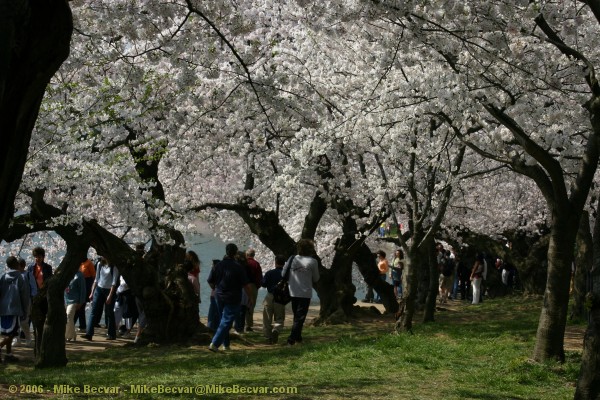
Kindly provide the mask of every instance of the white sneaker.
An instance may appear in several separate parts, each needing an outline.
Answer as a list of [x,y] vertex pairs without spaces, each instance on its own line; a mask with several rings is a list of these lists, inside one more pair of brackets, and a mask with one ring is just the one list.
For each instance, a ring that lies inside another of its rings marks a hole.
[[12,346],[15,347],[19,345],[20,341],[18,337],[15,337],[12,342]]
[[211,342],[208,348],[210,351],[214,352],[218,352],[218,348]]
[[229,346],[223,346],[223,350],[226,351],[230,351],[231,349],[231,347]]

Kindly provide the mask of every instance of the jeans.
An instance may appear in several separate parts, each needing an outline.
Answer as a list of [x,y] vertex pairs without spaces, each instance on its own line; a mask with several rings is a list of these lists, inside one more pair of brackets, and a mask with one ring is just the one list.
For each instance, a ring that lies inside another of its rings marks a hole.
[[241,305],[239,314],[236,317],[234,321],[234,329],[239,333],[243,333],[245,328],[246,316],[246,315],[248,311],[248,307],[244,305]]
[[220,323],[212,339],[212,342],[217,349],[222,343],[225,347],[229,347],[230,343],[230,338],[229,331],[231,328],[235,319],[239,316],[240,312],[240,304],[229,304],[223,303],[217,300],[217,305],[221,314],[221,318]]
[[96,287],[93,298],[91,313],[87,324],[86,335],[91,338],[94,334],[94,326],[99,323],[102,316],[103,309],[107,321],[108,337],[112,338],[116,338],[116,327],[114,315],[114,306],[116,298],[114,294],[110,303],[106,305],[106,301],[110,293],[110,289],[107,289]]
[[88,299],[91,293],[91,289],[95,280],[94,276],[89,278],[85,278],[86,290],[86,300],[82,306],[76,311],[75,316],[74,323],[79,322],[79,329],[83,330],[87,330],[86,319],[86,303],[90,301]]
[[216,331],[220,323],[221,317],[217,304],[216,298],[214,296],[210,296],[210,303],[209,307],[208,316],[207,327],[214,332]]
[[459,283],[459,279],[457,274],[455,272],[454,279],[452,292],[451,294],[453,299],[455,299],[458,297]]
[[297,342],[302,342],[302,331],[303,327],[309,308],[311,298],[306,298],[292,297],[291,301],[292,305],[293,315],[293,322],[290,334],[287,340],[288,344],[294,344]]

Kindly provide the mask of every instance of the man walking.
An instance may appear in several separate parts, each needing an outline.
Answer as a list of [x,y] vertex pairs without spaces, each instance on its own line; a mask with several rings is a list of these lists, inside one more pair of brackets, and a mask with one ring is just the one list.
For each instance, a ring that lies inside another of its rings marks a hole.
[[235,244],[231,243],[226,245],[226,256],[211,271],[207,281],[211,288],[215,289],[215,296],[219,312],[221,316],[220,322],[209,346],[209,350],[217,352],[220,346],[223,345],[223,350],[230,350],[230,339],[229,332],[235,319],[240,313],[242,297],[242,288],[246,291],[250,305],[253,307],[253,302],[248,275],[244,269],[235,259],[238,249]]
[[283,327],[285,318],[285,305],[275,302],[273,293],[275,287],[281,280],[283,267],[286,261],[285,257],[281,255],[277,255],[275,259],[275,268],[267,272],[262,280],[261,285],[266,288],[268,292],[263,301],[263,333],[268,344],[276,344],[280,333]]
[[260,288],[263,277],[262,268],[257,260],[255,260],[255,251],[252,247],[246,251],[246,255],[248,267],[250,272],[250,285],[252,300],[251,306],[248,306],[247,311],[245,317],[245,331],[249,332],[253,331],[253,320],[254,310],[257,298],[258,292],[258,288]]

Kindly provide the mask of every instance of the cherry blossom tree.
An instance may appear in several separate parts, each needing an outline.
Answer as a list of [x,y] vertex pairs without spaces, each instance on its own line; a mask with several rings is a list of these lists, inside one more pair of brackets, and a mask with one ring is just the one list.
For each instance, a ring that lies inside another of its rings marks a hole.
[[421,44],[430,51],[421,53],[420,57],[436,57],[455,73],[456,90],[446,93],[448,105],[440,111],[449,116],[456,127],[481,127],[476,131],[462,136],[471,150],[503,164],[535,181],[548,205],[552,232],[548,256],[549,264],[544,306],[541,313],[534,353],[535,360],[564,359],[563,341],[566,322],[570,268],[580,215],[585,205],[598,160],[598,87],[594,64],[597,48],[593,39],[598,23],[595,3],[586,3],[580,8],[576,3],[554,2],[517,2],[511,5],[501,2],[466,4],[462,3],[422,2],[371,2],[371,15],[402,31],[408,42]]

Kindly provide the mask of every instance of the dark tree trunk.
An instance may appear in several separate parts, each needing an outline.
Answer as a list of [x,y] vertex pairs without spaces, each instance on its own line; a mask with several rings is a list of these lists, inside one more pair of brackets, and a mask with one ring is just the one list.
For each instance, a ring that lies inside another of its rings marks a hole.
[[546,235],[532,245],[526,258],[518,271],[521,285],[522,285],[524,293],[540,295],[545,293],[547,283],[548,273],[549,246],[551,238],[551,235]]
[[[192,287],[181,265],[185,254],[184,248],[174,245],[153,245],[149,253],[144,256],[143,262],[137,261],[132,268],[128,268],[124,277],[128,279],[127,275],[131,276],[130,280],[135,283],[132,288],[134,294],[142,299],[148,325],[144,333],[144,341],[165,342],[185,342],[192,338],[206,337],[207,330],[199,321],[199,306]],[[148,269],[155,269],[157,273],[148,273]]]
[[600,399],[600,219],[596,216],[593,235],[593,266],[590,271],[589,276],[589,291],[586,296],[586,304],[589,315],[588,326],[585,334],[581,366],[574,399],[577,400],[596,400]]
[[358,266],[359,271],[363,277],[364,281],[376,291],[380,296],[386,313],[396,313],[399,308],[398,302],[395,296],[392,285],[381,279],[377,265],[376,257],[367,245],[363,243],[360,247],[354,259]]
[[[600,300],[599,291],[597,289],[595,293],[590,292],[587,296],[587,302],[590,306],[590,320],[585,335],[581,366],[575,394],[574,400],[596,400],[600,399]],[[595,288],[600,288],[600,279],[596,279]]]
[[[86,227],[90,229],[94,237],[94,246],[100,254],[109,256],[130,287],[133,294],[141,299],[147,321],[147,326],[141,339],[145,342],[151,341],[161,343],[185,342],[191,339],[209,339],[206,335],[206,328],[200,323],[198,315],[198,304],[191,285],[187,278],[187,274],[179,265],[183,260],[185,250],[176,243],[172,245],[165,245],[153,244],[149,252],[144,255],[135,251],[126,243],[111,233],[94,223],[88,223]],[[174,230],[170,235],[175,239],[181,234]]]
[[[52,278],[48,280],[45,290],[45,299],[47,306],[37,310],[40,315],[37,319],[36,351],[36,368],[61,367],[67,364],[65,344],[66,313],[64,303],[64,291],[75,274],[78,270],[81,263],[87,256],[88,246],[84,245],[78,238],[67,240],[67,249],[64,257]],[[43,320],[43,326],[40,327],[41,317],[45,308],[47,312]]]
[[403,291],[403,301],[405,305],[404,313],[400,317],[399,324],[397,321],[396,330],[400,332],[408,332],[412,333],[413,322],[416,311],[419,304],[418,300],[418,296],[421,292],[426,294],[427,290],[420,290],[421,278],[423,271],[429,272],[429,257],[432,251],[433,243],[431,240],[418,246],[422,242],[423,236],[413,236],[410,244],[405,255],[405,263],[404,270],[406,286]]
[[352,314],[353,305],[357,301],[354,295],[356,289],[352,281],[352,265],[353,261],[352,256],[340,248],[336,252],[330,269],[320,268],[320,279],[315,288],[318,294],[320,302],[319,316],[315,322],[315,325],[328,324],[345,323]]
[[414,264],[417,268],[417,274],[418,284],[416,288],[417,292],[416,301],[416,308],[420,310],[424,309],[426,305],[430,289],[430,279],[429,256],[429,251],[423,251],[423,248],[418,248],[418,264]]
[[[78,227],[65,226],[56,228],[57,233],[63,237],[72,251],[76,247],[73,242],[80,248],[94,247],[100,255],[109,257],[131,287],[133,294],[141,299],[145,309],[148,324],[142,340],[169,343],[193,339],[208,340],[205,327],[200,323],[198,316],[198,304],[190,283],[185,272],[174,265],[179,259],[183,259],[184,248],[164,245],[153,245],[150,252],[145,255],[138,253],[120,238],[103,228],[94,221],[85,221],[83,225],[83,235],[75,234]],[[77,256],[65,259],[58,271],[65,265],[64,275],[57,273],[56,286],[50,279],[47,288],[56,288],[45,294],[36,296],[32,310],[32,320],[38,336],[46,332],[46,324],[53,333],[62,328],[62,345],[64,349],[64,322],[58,314],[48,309],[48,305],[62,303],[64,290],[86,254],[82,253],[84,257],[73,263]],[[32,199],[32,214],[15,218],[15,222],[8,232],[9,240],[13,240],[31,232],[49,230],[44,225],[45,221],[61,215],[62,211],[43,202],[43,192],[36,192]],[[40,345],[55,345],[48,342],[38,342],[38,350],[43,351]],[[159,270],[167,270],[166,275],[160,275]],[[173,267],[168,269],[169,259]],[[171,234],[177,237],[178,231]],[[64,315],[64,305],[61,311]]]
[[51,78],[68,56],[72,31],[72,15],[66,0],[30,1],[0,1],[0,144],[0,221],[0,238],[3,238],[9,222],[13,215],[15,196],[19,186],[27,157],[31,135],[46,87]]
[[436,301],[439,291],[439,273],[437,264],[437,260],[433,243],[429,243],[431,244],[425,247],[429,249],[428,258],[429,282],[423,318],[423,323],[432,322],[435,320]]
[[579,224],[579,218],[574,218],[570,216],[562,218],[554,217],[548,252],[548,271],[547,282],[542,309],[537,332],[533,358],[538,361],[554,359],[563,362],[565,358],[564,349],[564,336],[566,325],[568,309],[569,291],[574,244]]
[[569,320],[580,320],[585,318],[585,309],[584,311],[585,298],[588,291],[587,284],[587,278],[593,262],[593,240],[590,228],[589,213],[584,211],[581,218],[577,238],[575,250],[575,272],[573,276],[572,293],[572,300],[569,316]]
[[404,274],[406,275],[405,281],[406,285],[403,291],[403,299],[405,306],[404,313],[400,316],[400,320],[396,327],[397,331],[408,332],[412,333],[413,321],[416,310],[418,279],[419,259],[417,246],[411,246],[405,256]]

